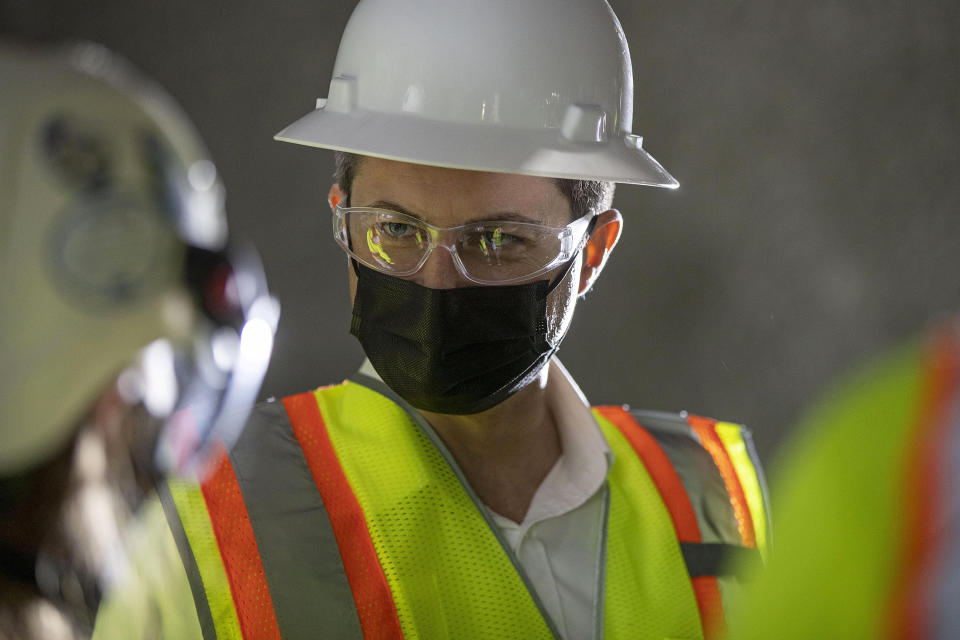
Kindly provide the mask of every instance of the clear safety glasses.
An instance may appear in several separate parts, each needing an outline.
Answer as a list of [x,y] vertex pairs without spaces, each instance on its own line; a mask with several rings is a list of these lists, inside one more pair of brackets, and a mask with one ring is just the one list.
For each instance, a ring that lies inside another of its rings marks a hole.
[[530,280],[568,261],[582,248],[593,213],[584,216],[563,227],[551,227],[538,224],[506,220],[480,221],[447,228],[435,226],[409,215],[385,209],[362,207],[338,207],[334,209],[333,228],[336,241],[353,258],[368,267],[390,275],[402,277],[413,275],[423,266],[434,249],[440,246],[449,251],[456,267],[467,279],[478,284],[502,284]]

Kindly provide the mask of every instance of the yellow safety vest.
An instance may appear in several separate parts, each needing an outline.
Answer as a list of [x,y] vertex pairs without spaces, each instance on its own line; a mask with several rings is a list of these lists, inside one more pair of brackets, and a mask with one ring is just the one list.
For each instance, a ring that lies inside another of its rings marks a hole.
[[[204,638],[560,638],[514,555],[438,436],[422,416],[379,381],[359,375],[355,381],[259,405],[238,444],[204,483],[170,482],[159,493],[187,569]],[[686,415],[630,411],[624,407],[599,407],[593,413],[615,456],[603,490],[606,521],[596,620],[597,638],[717,638],[724,632],[723,599],[732,580],[721,561],[726,552],[749,553],[752,546],[764,551],[768,534],[763,483],[748,434],[741,426]]]
[[960,318],[953,318],[923,337],[884,354],[840,384],[810,413],[785,451],[773,488],[776,501],[778,543],[764,572],[747,588],[740,612],[731,619],[731,637],[745,640],[831,638],[882,640],[960,638],[960,512],[956,496],[960,485]]

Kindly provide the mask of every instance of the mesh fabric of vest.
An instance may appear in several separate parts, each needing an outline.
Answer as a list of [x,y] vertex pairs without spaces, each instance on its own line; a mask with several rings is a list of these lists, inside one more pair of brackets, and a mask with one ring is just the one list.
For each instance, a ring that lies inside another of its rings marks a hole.
[[405,412],[393,402],[360,385],[349,383],[316,391],[316,397],[338,459],[362,509],[376,553],[387,580],[405,638],[515,638],[528,640],[553,636],[511,560],[442,455]]
[[781,461],[773,486],[776,540],[767,568],[753,581],[749,581],[746,597],[731,620],[731,637],[752,640],[771,638],[798,640],[809,638],[888,638],[885,627],[894,582],[898,550],[902,548],[903,503],[906,493],[903,485],[911,435],[922,390],[923,352],[915,342],[890,353],[846,381],[807,417]]
[[703,638],[699,610],[670,515],[651,477],[631,446],[617,428],[599,414],[593,412],[615,457],[608,478],[611,494],[608,522],[604,617],[605,621],[605,639],[653,639],[690,640]]
[[227,640],[241,640],[242,636],[239,619],[218,543],[207,507],[199,484],[189,481],[170,479],[168,485],[190,547],[195,558],[209,607],[217,638]]

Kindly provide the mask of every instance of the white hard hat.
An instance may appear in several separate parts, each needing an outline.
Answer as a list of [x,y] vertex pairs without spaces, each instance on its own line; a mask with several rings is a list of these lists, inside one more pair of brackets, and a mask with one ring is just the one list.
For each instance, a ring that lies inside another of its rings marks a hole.
[[281,131],[278,140],[427,165],[562,178],[600,180],[675,188],[679,183],[641,147],[641,137],[632,134],[633,84],[630,55],[623,31],[607,0],[361,0],[353,11],[342,37],[327,98],[318,100],[316,109]]
[[[186,429],[182,411],[176,429],[158,434],[168,467],[192,463],[213,438],[225,436],[223,412],[252,404],[266,368],[278,311],[256,262],[240,264],[228,249],[222,185],[193,127],[167,95],[101,46],[81,45],[50,51],[0,44],[0,361],[0,476],[18,474],[62,449],[105,386],[117,382],[128,399],[142,403],[161,422],[189,404],[191,428]],[[255,333],[260,344],[241,349],[240,341]]]

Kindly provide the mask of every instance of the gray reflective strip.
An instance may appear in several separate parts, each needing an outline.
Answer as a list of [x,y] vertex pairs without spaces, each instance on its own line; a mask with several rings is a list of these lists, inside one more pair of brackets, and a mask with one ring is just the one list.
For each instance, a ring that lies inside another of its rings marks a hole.
[[484,519],[495,536],[523,582],[553,636],[558,640],[562,638],[556,627],[536,593],[527,575],[486,508],[474,492],[448,449],[429,423],[419,412],[380,380],[358,373],[349,380],[376,392],[391,400],[405,411],[442,455],[460,482],[462,487]]
[[201,576],[192,549],[189,544],[183,525],[166,481],[160,481],[156,489],[169,527],[174,539],[180,555],[194,599],[196,611],[202,633],[205,640],[216,640],[217,636]]
[[684,414],[630,410],[631,416],[654,437],[680,478],[695,513],[703,542],[740,544],[741,540],[731,500],[722,476],[712,457],[687,422]]
[[362,633],[353,598],[327,512],[281,402],[257,404],[230,455],[254,533],[281,634],[287,640],[303,638],[362,639]]

